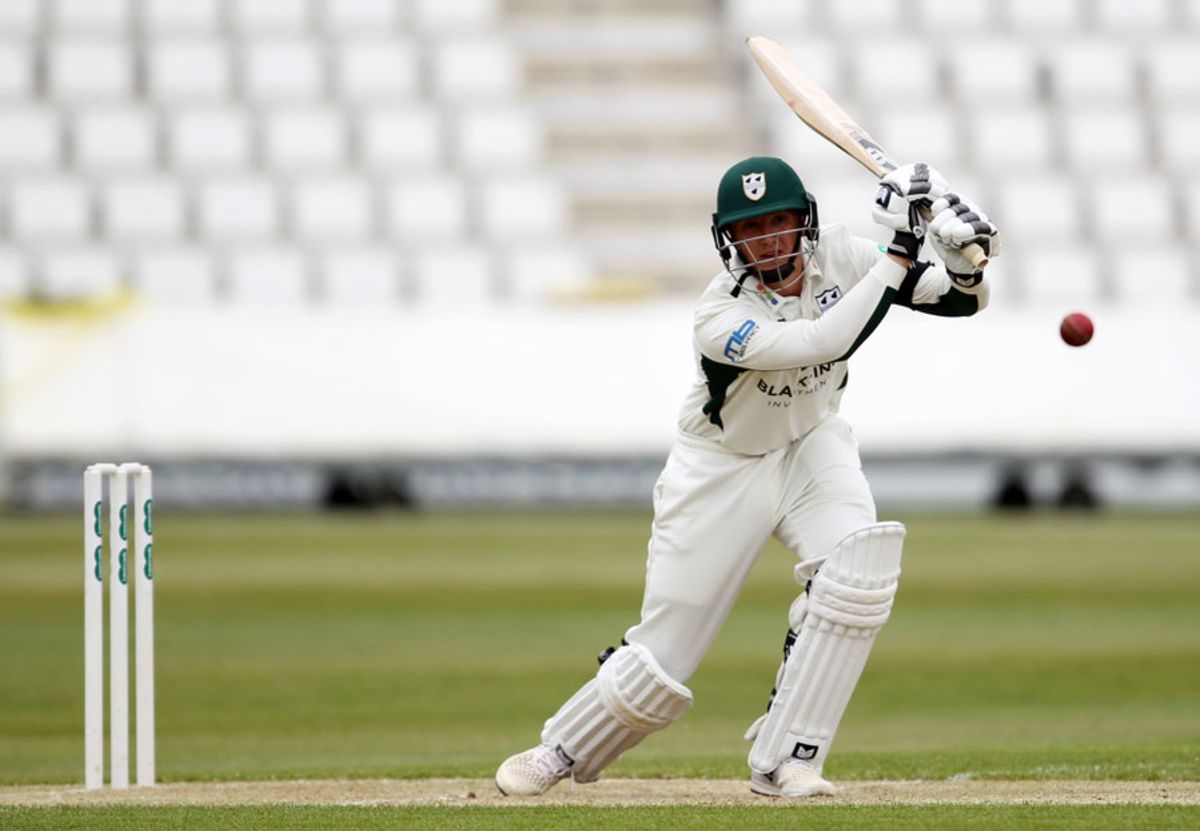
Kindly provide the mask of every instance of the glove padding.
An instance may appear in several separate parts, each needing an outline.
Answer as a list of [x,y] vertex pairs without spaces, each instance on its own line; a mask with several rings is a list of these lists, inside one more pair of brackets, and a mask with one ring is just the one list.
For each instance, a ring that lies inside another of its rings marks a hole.
[[973,243],[978,245],[989,258],[998,255],[1000,247],[1000,236],[997,228],[977,205],[950,191],[935,199],[931,207],[933,217],[928,224],[928,230],[935,250],[945,265],[948,274],[959,287],[970,288],[976,286],[982,279],[982,270],[976,269],[961,251],[964,246]]
[[922,240],[925,234],[925,222],[920,213],[920,207],[940,198],[948,192],[948,185],[941,173],[924,163],[912,163],[896,168],[881,179],[872,213],[874,221],[897,232],[911,234]]

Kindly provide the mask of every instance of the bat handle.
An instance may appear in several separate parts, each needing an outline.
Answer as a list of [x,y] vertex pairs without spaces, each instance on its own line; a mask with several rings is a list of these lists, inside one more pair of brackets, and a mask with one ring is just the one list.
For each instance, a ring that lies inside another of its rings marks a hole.
[[[974,268],[981,270],[988,264],[989,260],[988,256],[978,244],[974,243],[970,243],[962,248],[961,252],[968,260]],[[932,212],[927,204],[922,204],[919,209],[924,219],[928,221],[932,218]]]
[[989,258],[978,244],[974,243],[970,243],[962,248],[962,253],[971,263],[974,268],[981,270],[988,264]]

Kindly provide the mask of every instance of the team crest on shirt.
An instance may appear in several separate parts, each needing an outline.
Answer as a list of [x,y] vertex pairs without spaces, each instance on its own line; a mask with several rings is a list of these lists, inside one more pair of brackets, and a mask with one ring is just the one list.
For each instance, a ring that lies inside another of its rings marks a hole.
[[839,302],[842,296],[840,287],[835,286],[815,296],[815,301],[822,312],[826,311],[831,308]]
[[743,189],[745,196],[752,201],[759,201],[765,194],[765,173],[758,172],[742,175]]

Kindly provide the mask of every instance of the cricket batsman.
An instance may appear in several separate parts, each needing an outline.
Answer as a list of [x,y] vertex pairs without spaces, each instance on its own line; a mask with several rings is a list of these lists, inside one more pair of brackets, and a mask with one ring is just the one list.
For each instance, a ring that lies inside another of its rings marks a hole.
[[[877,633],[888,619],[898,584],[904,525],[879,521],[850,425],[837,414],[848,379],[848,361],[894,304],[938,316],[972,316],[987,304],[989,285],[961,252],[971,242],[993,257],[999,252],[998,230],[978,206],[951,191],[942,175],[925,164],[908,164],[888,173],[880,182],[871,216],[894,234],[886,247],[852,235],[844,223],[819,227],[816,200],[792,168],[779,158],[753,156],[732,166],[720,180],[711,234],[725,268],[704,290],[695,309],[693,341],[697,374],[680,412],[677,437],[653,493],[654,513],[641,620],[626,632],[620,647],[602,653],[600,670],[545,722],[539,745],[504,760],[495,777],[503,794],[538,796],[566,777],[589,783],[626,751],[681,717],[693,703],[687,683],[717,635],[765,541],[773,535],[796,554],[799,595],[790,607],[784,653],[767,710],[748,730],[751,790],[762,795],[795,798],[835,793],[821,770]],[[919,259],[927,237],[941,264]]]

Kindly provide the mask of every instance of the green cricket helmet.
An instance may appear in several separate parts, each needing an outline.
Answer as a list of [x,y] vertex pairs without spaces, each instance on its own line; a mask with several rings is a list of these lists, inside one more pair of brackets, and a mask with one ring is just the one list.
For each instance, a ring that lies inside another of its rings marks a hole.
[[803,218],[800,237],[810,240],[814,247],[819,237],[817,204],[815,198],[807,192],[801,180],[791,166],[780,158],[757,156],[742,160],[728,169],[720,180],[717,196],[717,209],[712,218],[712,233],[714,244],[727,267],[735,251],[729,232],[730,225],[740,220],[785,210],[799,211]]

